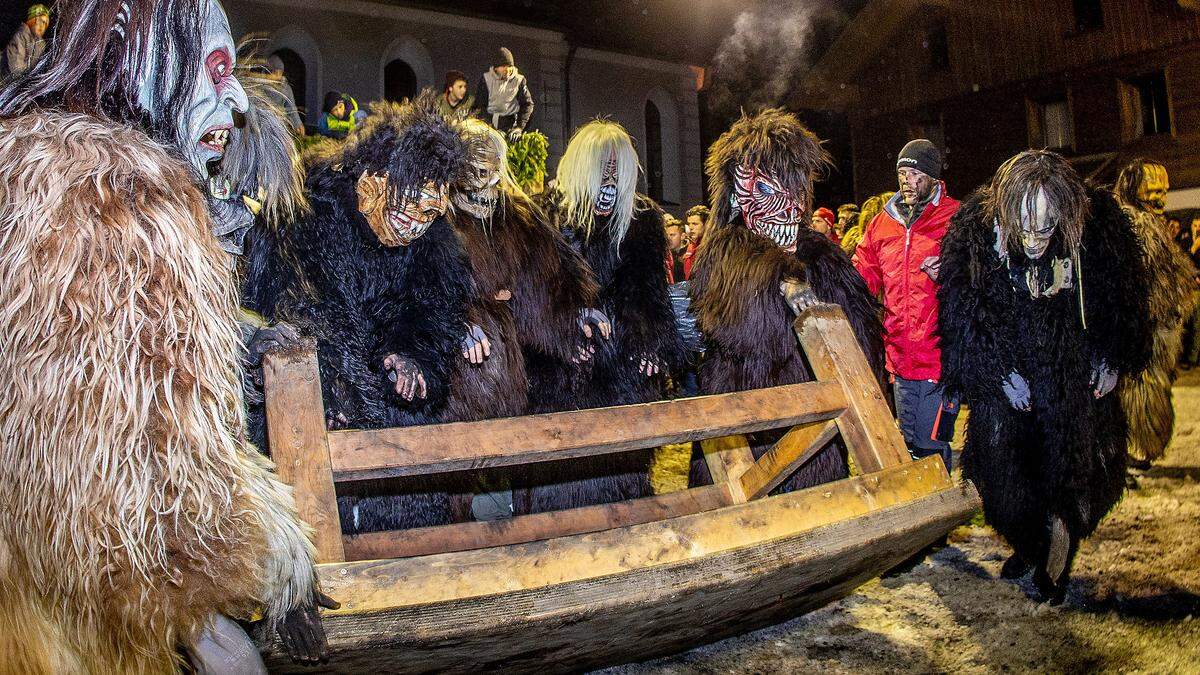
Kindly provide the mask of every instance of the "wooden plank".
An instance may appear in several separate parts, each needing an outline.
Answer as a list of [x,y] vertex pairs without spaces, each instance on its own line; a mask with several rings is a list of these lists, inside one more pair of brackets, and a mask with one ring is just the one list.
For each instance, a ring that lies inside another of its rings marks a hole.
[[342,609],[325,612],[326,616],[346,615],[464,600],[626,573],[631,570],[683,562],[736,549],[750,547],[842,521],[852,519],[954,488],[938,457],[931,457],[883,471],[699,514],[592,533],[502,547],[393,560],[367,561],[318,566],[323,590],[342,603]]
[[509,520],[490,522],[472,522],[453,525],[345,536],[344,543],[348,561],[409,557],[501,546],[606,530],[699,513],[727,506],[732,503],[727,488],[721,485],[713,485],[657,496],[615,503],[515,517]]
[[265,355],[263,362],[267,425],[272,457],[281,480],[292,486],[299,517],[313,528],[318,562],[337,562],[345,560],[326,430],[321,388],[315,353],[310,350],[295,350]]
[[701,441],[701,447],[714,484],[727,486],[733,503],[743,503],[747,501],[747,497],[738,478],[755,464],[753,453],[746,436],[739,434]]
[[831,420],[824,423],[816,423],[792,429],[737,479],[747,500],[758,499],[767,495],[810,459],[837,435],[838,428],[836,420]]
[[341,481],[497,467],[618,452],[793,425],[835,418],[847,408],[843,387],[835,382],[812,382],[773,388],[653,403],[484,421],[366,431],[334,432],[328,435],[335,480]]
[[[413,673],[445,672],[572,673],[669,654],[790,619],[849,594],[855,588],[939,538],[978,508],[978,497],[968,483],[890,508],[874,511],[864,517],[673,564],[640,568],[623,574],[460,601],[397,608],[380,612],[325,616],[324,624],[330,643],[331,661],[314,667],[292,663],[276,644],[266,656],[270,672]],[[736,509],[756,510],[760,501]]]
[[835,305],[821,304],[806,310],[795,322],[796,331],[816,377],[822,380],[837,380],[844,388],[847,405],[845,412],[838,418],[839,429],[861,472],[869,473],[911,462],[911,457],[884,398],[883,393],[859,345],[841,308]]

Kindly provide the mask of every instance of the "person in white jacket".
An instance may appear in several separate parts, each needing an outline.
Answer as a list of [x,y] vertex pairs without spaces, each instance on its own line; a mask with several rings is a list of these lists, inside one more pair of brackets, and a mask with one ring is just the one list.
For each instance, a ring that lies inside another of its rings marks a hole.
[[509,142],[514,142],[522,135],[534,111],[534,102],[524,75],[519,73],[510,50],[501,46],[492,67],[484,73],[475,93],[474,113],[497,129],[507,135]]

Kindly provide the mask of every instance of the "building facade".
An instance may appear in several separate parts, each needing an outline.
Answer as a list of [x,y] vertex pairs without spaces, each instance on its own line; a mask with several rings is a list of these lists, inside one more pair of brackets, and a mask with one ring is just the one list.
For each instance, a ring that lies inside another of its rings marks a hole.
[[362,0],[225,0],[234,35],[260,34],[265,40],[264,55],[278,54],[282,59],[307,123],[316,123],[326,91],[349,93],[362,105],[387,98],[398,100],[428,87],[440,91],[446,71],[459,70],[468,75],[472,93],[499,47],[510,48],[535,97],[535,113],[530,125],[550,138],[550,175],[574,129],[591,119],[604,117],[621,123],[634,138],[646,175],[645,190],[673,212],[701,202],[701,167],[696,76],[686,65],[597,50],[572,47],[560,32],[488,19],[461,16]]
[[895,186],[895,154],[908,139],[924,136],[936,142],[946,152],[946,178],[953,192],[963,195],[988,180],[1002,161],[1025,148],[1052,148],[1068,156],[1083,176],[1107,182],[1133,157],[1151,157],[1167,164],[1173,189],[1168,199],[1169,209],[1200,208],[1200,17],[1193,4],[1171,0],[974,0],[970,2],[939,3],[898,0],[873,0],[859,13],[811,73],[804,89],[825,92],[827,105],[848,114],[853,142],[855,190],[858,199]]

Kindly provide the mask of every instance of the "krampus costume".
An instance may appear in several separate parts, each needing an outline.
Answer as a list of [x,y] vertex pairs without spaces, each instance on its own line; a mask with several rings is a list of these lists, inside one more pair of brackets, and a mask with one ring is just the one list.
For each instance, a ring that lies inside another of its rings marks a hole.
[[[305,182],[312,212],[280,232],[274,258],[295,267],[282,275],[289,283],[275,298],[255,288],[248,289],[270,320],[284,320],[316,336],[327,422],[331,428],[382,428],[441,422],[447,414],[452,371],[462,356],[464,334],[480,335],[468,322],[468,305],[474,293],[468,261],[446,216],[449,186],[460,180],[466,168],[467,147],[456,125],[439,114],[434,97],[426,95],[407,105],[375,104],[366,124],[352,133],[337,156],[312,168]],[[458,475],[406,481],[370,481],[341,490],[339,506],[344,533],[434,525],[467,519],[464,499],[451,498],[449,492],[460,493]]]
[[1118,397],[1108,395],[1120,376],[1136,376],[1148,362],[1151,338],[1146,320],[1146,272],[1135,231],[1109,192],[1086,188],[1065,159],[1047,151],[1026,151],[1004,163],[990,184],[963,203],[943,242],[939,297],[944,392],[970,408],[962,465],[964,473],[980,490],[987,519],[1015,550],[1001,574],[1012,579],[1035,567],[1035,584],[1049,601],[1062,602],[1078,541],[1089,535],[1122,494],[1126,460],[1126,420]]
[[1163,215],[1169,183],[1165,166],[1137,159],[1121,172],[1116,185],[1116,197],[1131,220],[1145,252],[1149,286],[1147,321],[1152,325],[1153,349],[1149,367],[1139,377],[1127,377],[1121,382],[1120,395],[1129,425],[1129,457],[1131,466],[1141,469],[1149,468],[1150,462],[1162,456],[1173,434],[1175,414],[1172,402],[1172,388],[1182,347],[1184,324],[1193,311],[1194,268],[1189,258],[1167,233]]
[[326,646],[314,605],[314,554],[289,492],[246,439],[241,395],[237,295],[231,266],[213,234],[217,227],[198,188],[210,162],[220,161],[235,110],[246,110],[246,97],[234,75],[234,48],[224,13],[215,0],[96,0],[65,4],[54,43],[35,67],[0,90],[0,231],[1,375],[17,386],[5,396],[5,438],[0,465],[0,646],[6,669],[26,673],[93,672],[172,672],[182,665],[177,649],[185,647],[200,667],[254,668],[257,654],[226,616],[249,618],[261,607],[295,657],[319,658]]
[[[711,192],[711,217],[692,269],[691,288],[698,329],[705,336],[706,354],[699,371],[701,393],[713,394],[805,382],[813,379],[792,328],[797,313],[819,301],[842,306],[871,366],[879,374],[883,347],[877,305],[847,255],[831,240],[808,227],[814,178],[828,161],[817,139],[794,115],[775,108],[741,118],[712,145],[706,166]],[[845,449],[837,440],[804,465],[777,489],[787,492],[847,476]],[[755,457],[760,457],[783,432],[752,434],[750,440]],[[698,456],[693,459],[691,485],[712,482],[705,461]]]
[[[611,317],[611,339],[601,338],[583,348],[578,376],[553,390],[549,381],[540,392],[538,406],[546,410],[563,410],[642,403],[660,399],[666,370],[682,359],[682,346],[675,324],[662,265],[666,250],[661,211],[650,199],[636,193],[639,165],[629,134],[617,123],[597,119],[576,131],[559,163],[555,189],[543,195],[547,213],[554,226],[590,266],[599,285],[599,309],[605,317],[587,311],[588,319],[599,327]],[[538,512],[634,498],[651,494],[648,476],[651,451],[625,453],[530,466],[527,510]],[[557,325],[558,336],[546,345],[561,360],[565,327]],[[580,298],[584,286],[580,277],[574,277],[571,299]],[[561,279],[547,279],[544,283],[557,284]]]

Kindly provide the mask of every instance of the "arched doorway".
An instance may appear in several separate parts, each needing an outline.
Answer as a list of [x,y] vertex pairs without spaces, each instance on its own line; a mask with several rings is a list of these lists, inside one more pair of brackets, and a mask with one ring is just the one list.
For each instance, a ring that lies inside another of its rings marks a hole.
[[414,98],[417,93],[417,76],[412,67],[402,59],[394,59],[386,64],[384,71],[384,98],[389,101],[396,102]]
[[290,49],[284,48],[275,51],[272,55],[278,57],[283,63],[285,76],[292,89],[297,107],[303,110],[307,100],[306,93],[307,74],[304,61],[296,52]]
[[646,164],[645,169],[647,180],[647,187],[648,195],[657,202],[663,202],[663,165],[662,124],[660,111],[653,101],[647,100],[645,104],[646,156]]

